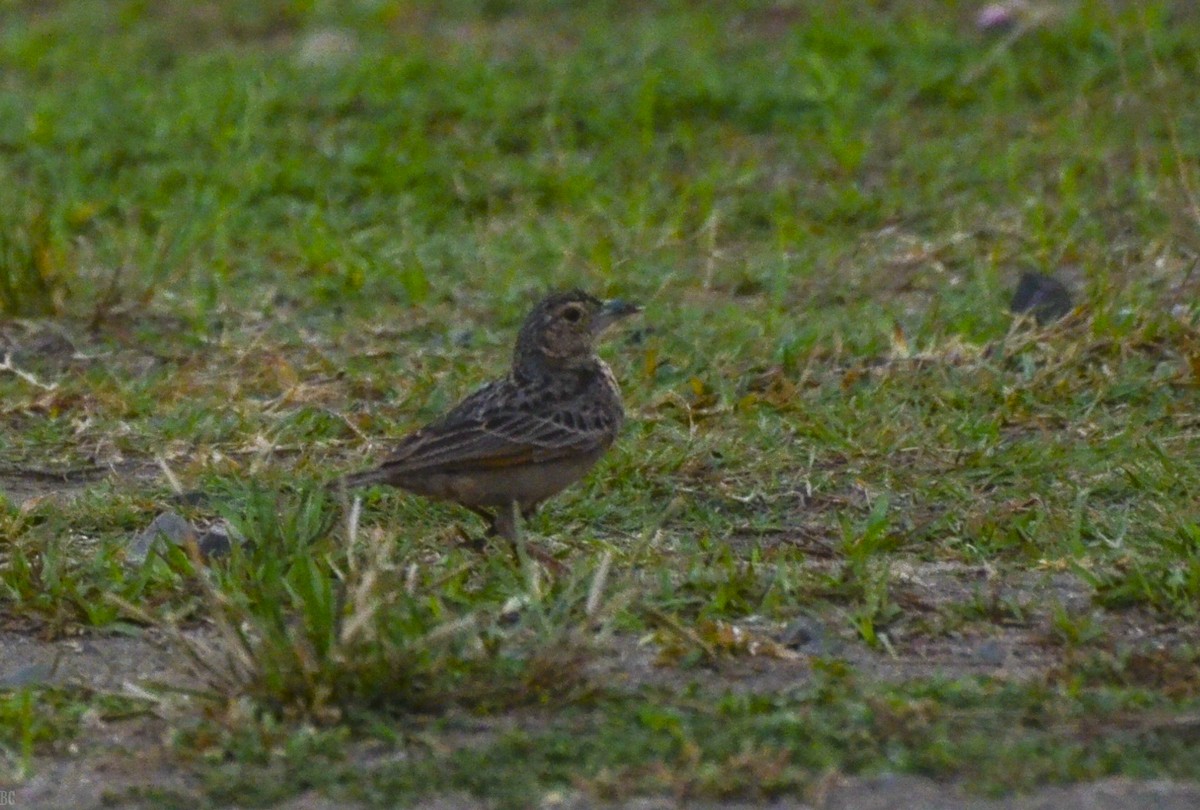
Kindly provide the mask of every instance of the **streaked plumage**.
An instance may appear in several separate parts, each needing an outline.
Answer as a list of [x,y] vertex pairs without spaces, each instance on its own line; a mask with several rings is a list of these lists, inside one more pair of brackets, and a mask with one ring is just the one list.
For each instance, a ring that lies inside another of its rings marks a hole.
[[458,502],[488,519],[494,531],[513,540],[517,530],[511,518],[513,502],[527,518],[544,501],[584,476],[614,441],[624,420],[620,392],[609,367],[595,354],[595,340],[610,324],[640,310],[621,301],[602,302],[586,293],[574,291],[547,296],[526,318],[515,346],[510,374],[477,390],[437,421],[401,439],[394,452],[378,468],[345,478],[348,487],[383,483],[430,497]]

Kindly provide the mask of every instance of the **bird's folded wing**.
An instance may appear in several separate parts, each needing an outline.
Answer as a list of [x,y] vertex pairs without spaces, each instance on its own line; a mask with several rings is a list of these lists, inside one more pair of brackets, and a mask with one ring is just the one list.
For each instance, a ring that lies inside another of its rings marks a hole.
[[394,474],[448,473],[452,472],[502,468],[569,458],[601,449],[611,440],[611,432],[594,420],[581,420],[568,414],[535,415],[519,411],[496,410],[444,420],[409,436],[381,466],[379,471]]

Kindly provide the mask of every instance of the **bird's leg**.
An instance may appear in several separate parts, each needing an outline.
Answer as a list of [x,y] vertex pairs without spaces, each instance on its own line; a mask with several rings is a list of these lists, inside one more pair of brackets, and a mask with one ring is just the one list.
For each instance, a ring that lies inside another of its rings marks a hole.
[[482,553],[486,551],[487,546],[487,542],[485,538],[473,533],[461,524],[456,524],[455,531],[459,545],[468,549],[476,553]]
[[513,501],[505,506],[500,507],[492,517],[490,533],[499,536],[508,542],[518,565],[523,565],[526,554],[517,518],[519,510],[517,502]]
[[508,504],[499,508],[493,517],[492,528],[493,533],[507,540],[516,547],[522,542],[518,518],[519,511],[517,502],[513,501]]
[[537,505],[533,504],[524,509],[520,509],[518,502],[514,501],[498,510],[494,526],[497,534],[509,541],[519,564],[524,564],[525,558],[531,558],[541,563],[555,573],[563,573],[566,567],[547,552],[534,545],[527,545],[524,540],[519,517],[528,517],[536,511]]
[[520,511],[517,502],[513,501],[493,512],[479,507],[471,506],[467,507],[488,522],[487,536],[492,537],[498,536],[508,542],[519,564],[522,560],[523,541],[517,516]]
[[[461,527],[459,527],[459,534],[464,544],[472,550],[478,553],[483,553],[486,549],[486,541],[482,538],[469,534],[467,530]],[[486,536],[490,537],[496,534],[495,526],[496,516],[492,513],[479,507],[469,506],[470,510],[485,520],[488,526]]]
[[468,509],[486,521],[488,525],[488,536],[496,535],[496,524],[497,516],[493,513],[480,507],[472,506],[467,506]]

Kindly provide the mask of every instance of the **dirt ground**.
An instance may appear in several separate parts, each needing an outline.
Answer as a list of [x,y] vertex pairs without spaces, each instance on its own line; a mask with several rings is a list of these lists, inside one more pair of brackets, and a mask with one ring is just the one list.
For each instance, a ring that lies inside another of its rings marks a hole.
[[[895,682],[913,678],[983,676],[1020,680],[1042,676],[1063,663],[1063,645],[1052,640],[1052,610],[1078,615],[1086,612],[1116,647],[1153,654],[1195,636],[1196,628],[1165,624],[1146,611],[1107,611],[1092,605],[1087,586],[1072,573],[1054,570],[999,574],[990,567],[899,559],[891,565],[892,596],[905,608],[905,619],[889,629],[890,649],[873,649],[854,638],[834,616],[803,616],[788,624],[750,618],[737,626],[749,641],[761,640],[772,653],[735,655],[722,660],[719,666],[686,670],[660,665],[658,649],[628,635],[608,639],[609,653],[596,656],[592,674],[610,685],[683,687],[693,682],[710,691],[773,692],[803,684],[811,672],[811,657],[836,658],[852,666],[860,678]],[[640,799],[612,806],[572,792],[547,794],[540,807],[567,810],[666,810],[681,807],[727,810],[764,806],[784,810],[882,810],[901,807],[911,810],[1169,810],[1200,807],[1200,785],[1159,780],[1141,781],[1119,778],[1062,787],[1047,787],[1030,794],[994,799],[967,795],[955,785],[902,775],[860,778],[831,775],[806,797],[768,804],[678,802],[665,798]],[[205,802],[198,778],[170,753],[172,722],[188,715],[187,696],[173,691],[173,701],[162,702],[160,712],[112,722],[85,716],[81,735],[58,755],[35,758],[32,776],[14,788],[12,806],[23,808],[150,808],[155,800],[137,798],[148,787]],[[42,640],[18,626],[0,630],[0,689],[33,684],[80,686],[111,693],[204,686],[192,663],[163,631],[149,628],[135,635],[98,633],[54,641]],[[0,489],[18,502],[36,497],[67,497],[95,479],[45,481],[25,475],[0,476]],[[923,621],[945,615],[944,607],[971,603],[997,606],[1002,615],[933,633]],[[354,807],[310,791],[278,806],[290,810]],[[421,806],[443,810],[482,810],[489,805],[472,797],[451,795],[425,801]],[[366,772],[392,755],[365,745],[351,754]],[[202,649],[215,640],[207,628],[185,631]],[[813,559],[814,568],[830,564],[829,560]]]
[[[805,799],[782,799],[770,804],[689,802],[681,803],[665,798],[636,799],[619,805],[600,803],[574,792],[552,793],[544,796],[539,808],[547,810],[672,810],[685,807],[700,810],[748,810],[757,806],[782,810],[974,810],[1182,810],[1200,807],[1200,785],[1159,780],[1143,781],[1117,778],[1086,784],[1044,788],[1031,794],[995,799],[969,796],[952,784],[939,783],[929,779],[897,775],[868,778],[828,777]],[[72,808],[82,810],[157,808],[157,800],[136,798],[139,791],[151,788],[193,798],[198,806],[205,805],[197,779],[173,761],[163,744],[168,725],[160,718],[143,718],[108,724],[93,722],[68,756],[38,759],[33,777],[15,788],[12,806],[19,808]],[[330,810],[363,806],[309,792],[276,806],[281,810]],[[450,795],[425,800],[418,806],[432,810],[486,810],[488,803],[468,796]],[[362,766],[369,771],[374,757],[364,751],[360,757]],[[144,671],[158,671],[161,660],[155,660]],[[126,654],[135,647],[124,646]]]
[[[710,689],[772,691],[803,683],[810,670],[806,651],[847,661],[863,676],[895,681],[915,677],[983,674],[1016,679],[1037,676],[1061,661],[1046,641],[1046,605],[1056,602],[1070,609],[1088,609],[1084,586],[1068,574],[1053,572],[995,585],[995,597],[1031,607],[1025,621],[996,624],[985,634],[950,633],[938,639],[898,637],[890,654],[826,632],[818,619],[809,620],[796,657],[743,656],[712,669],[681,671],[656,665],[657,652],[632,638],[618,637],[596,673],[632,686],[697,680]],[[138,790],[150,787],[204,800],[195,776],[173,759],[167,744],[172,720],[167,709],[163,716],[146,716],[114,722],[85,717],[83,733],[64,755],[37,759],[32,777],[15,789],[15,806],[33,808],[130,808],[155,806],[136,798]],[[782,810],[821,809],[1000,810],[1084,810],[1164,810],[1200,807],[1200,785],[1120,779],[1063,787],[1047,787],[1032,794],[995,799],[968,796],[955,786],[909,776],[849,778],[831,776],[803,800],[783,800],[767,806]],[[49,642],[11,631],[0,633],[0,684],[9,686],[32,682],[85,685],[98,690],[120,692],[146,685],[190,688],[201,684],[185,657],[159,631],[145,631],[139,636],[96,635]],[[989,576],[987,571],[957,565],[914,563],[897,567],[896,582],[912,606],[966,598]],[[598,804],[584,795],[565,793],[544,796],[542,808],[656,810],[686,806],[728,810],[761,806],[742,803],[680,805],[668,799],[643,799],[619,805]],[[1130,644],[1149,648],[1171,644],[1179,630],[1155,625],[1148,617],[1101,613],[1097,616]],[[346,807],[344,803],[309,792],[278,806],[295,810]],[[421,805],[442,810],[484,810],[486,803],[465,796],[445,796]],[[784,626],[751,623],[745,631],[763,638],[781,638],[794,631]],[[357,755],[366,771],[380,754],[365,747]],[[193,630],[193,639],[207,642],[207,630]]]
[[[548,810],[672,810],[685,807],[697,810],[746,810],[763,807],[779,810],[989,810],[1192,810],[1200,806],[1200,786],[1163,780],[1139,781],[1117,778],[1087,784],[1044,788],[1031,794],[995,799],[968,796],[956,787],[919,777],[888,775],[871,778],[830,778],[808,799],[782,799],[769,804],[689,802],[681,803],[665,798],[635,799],[619,805],[600,803],[576,793],[552,793],[544,796],[539,807]],[[13,806],[21,808],[75,808],[79,810],[154,808],[157,801],[129,798],[131,791],[152,787],[195,796],[197,805],[204,805],[197,784],[156,751],[151,735],[143,729],[122,736],[105,750],[99,737],[93,743],[97,750],[69,758],[38,761],[36,775],[15,790]],[[280,810],[329,810],[362,806],[308,792],[276,806]],[[424,800],[419,807],[435,810],[486,810],[488,803],[468,796],[452,795]]]

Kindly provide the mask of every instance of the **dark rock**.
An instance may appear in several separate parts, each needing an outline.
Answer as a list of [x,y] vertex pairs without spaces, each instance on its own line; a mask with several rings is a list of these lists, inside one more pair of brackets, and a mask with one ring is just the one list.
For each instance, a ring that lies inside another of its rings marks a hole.
[[235,529],[222,521],[211,526],[201,535],[197,542],[201,555],[207,559],[227,556],[231,551],[234,544],[241,545],[246,539]]
[[1010,311],[1016,314],[1032,314],[1040,326],[1059,319],[1069,313],[1074,307],[1070,293],[1064,284],[1050,276],[1042,273],[1027,271],[1022,273],[1010,304]]
[[790,623],[781,634],[780,642],[784,645],[799,652],[821,655],[828,652],[827,630],[823,622],[808,616],[799,616]]
[[228,555],[234,544],[242,545],[246,539],[224,521],[216,522],[203,529],[198,529],[174,511],[167,511],[158,515],[145,530],[135,535],[126,556],[127,561],[138,564],[144,561],[155,546],[163,542],[177,546],[183,546],[190,542],[194,542],[204,560]]
[[179,546],[196,539],[196,534],[190,523],[173,511],[167,511],[156,516],[149,526],[134,537],[126,556],[127,560],[136,563],[144,561],[157,541],[161,538],[167,543]]

